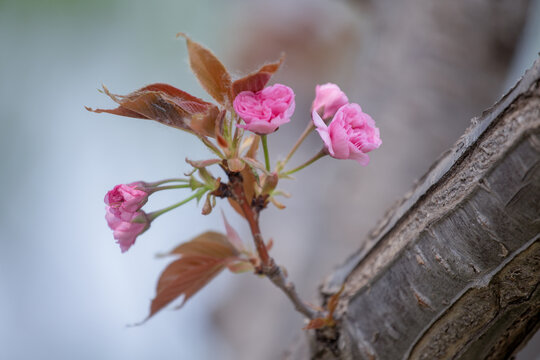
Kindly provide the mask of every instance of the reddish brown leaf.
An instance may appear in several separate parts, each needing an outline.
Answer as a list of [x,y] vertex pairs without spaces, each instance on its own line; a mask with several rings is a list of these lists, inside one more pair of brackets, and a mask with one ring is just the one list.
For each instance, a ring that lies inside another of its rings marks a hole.
[[221,104],[226,105],[230,91],[231,85],[231,78],[225,67],[212,52],[198,43],[193,41],[186,35],[181,33],[180,33],[176,36],[181,36],[186,39],[190,63],[192,70],[205,90],[215,99]]
[[317,318],[310,320],[310,321],[303,329],[303,330],[318,329],[328,326],[328,319],[324,318]]
[[[154,120],[166,125],[189,131],[193,131],[202,135],[213,136],[214,130],[214,122],[219,112],[216,106],[210,103],[206,102],[172,86],[166,84],[156,83],[144,87],[125,96],[112,94],[108,90],[104,85],[103,91],[114,101],[120,105],[117,109],[92,109],[87,107],[87,110],[99,113],[109,113],[129,117]],[[198,125],[202,122],[211,124],[209,125]]]
[[327,307],[328,312],[326,317],[322,318],[316,318],[311,320],[306,327],[302,328],[305,330],[314,329],[319,329],[325,327],[332,327],[336,324],[333,316],[336,308],[339,302],[339,298],[344,290],[345,286],[343,284],[339,291],[331,296],[328,302]]
[[182,305],[203,287],[220,272],[224,269],[225,265],[224,259],[214,259],[206,257],[194,256],[189,256],[180,258],[169,265],[162,274],[158,283],[156,296],[152,301],[150,311],[147,319],[151,317],[160,310],[182,295],[184,296]]
[[246,76],[233,82],[231,91],[232,101],[241,91],[249,91],[256,92],[262,90],[266,85],[270,79],[273,74],[279,69],[284,60],[284,56],[282,55],[279,60],[273,63],[267,64],[263,66],[257,71]]
[[170,255],[197,256],[208,256],[214,258],[220,258],[222,259],[238,255],[238,252],[235,247],[231,243],[226,235],[213,231],[209,231],[199,235],[188,242],[181,244],[169,252]]
[[181,306],[202,288],[220,272],[231,263],[245,261],[238,257],[239,253],[224,234],[210,231],[202,234],[189,241],[178,246],[171,251],[168,255],[180,255],[181,257],[168,265],[159,278],[157,286],[156,296],[152,301],[148,319],[176,299],[183,296],[183,300]]
[[220,122],[220,112],[218,108],[212,105],[206,112],[197,113],[192,115],[190,125],[195,132],[206,136],[215,137],[216,123]]
[[345,288],[345,284],[343,284],[338,292],[332,295],[329,299],[327,309],[328,307],[328,319],[332,321],[333,321],[333,315],[337,306],[339,302],[339,299],[341,295]]

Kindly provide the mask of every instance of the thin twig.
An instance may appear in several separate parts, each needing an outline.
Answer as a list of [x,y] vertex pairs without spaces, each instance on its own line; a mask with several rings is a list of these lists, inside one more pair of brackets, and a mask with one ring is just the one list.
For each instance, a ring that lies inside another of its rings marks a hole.
[[261,262],[259,272],[264,275],[275,285],[283,291],[293,304],[296,310],[306,316],[307,318],[312,319],[317,316],[317,312],[310,308],[307,304],[302,301],[296,291],[294,284],[287,280],[280,267],[276,265],[275,261],[269,254],[263,238],[261,234],[258,218],[258,213],[249,204],[244,191],[243,180],[240,175],[231,173],[229,177],[232,190],[233,196],[240,206],[250,227],[252,234]]

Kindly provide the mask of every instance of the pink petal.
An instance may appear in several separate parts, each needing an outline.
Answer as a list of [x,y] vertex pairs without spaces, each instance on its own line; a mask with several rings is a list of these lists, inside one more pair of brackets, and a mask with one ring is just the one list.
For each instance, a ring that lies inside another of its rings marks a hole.
[[350,152],[349,159],[351,159],[357,161],[360,165],[364,166],[368,165],[370,160],[369,156],[358,149],[354,146],[355,145],[350,144]]
[[278,125],[267,122],[252,122],[248,124],[238,124],[237,126],[244,129],[251,131],[257,134],[262,135],[269,134],[275,131],[278,127]]
[[329,126],[329,132],[332,145],[335,154],[333,156],[340,159],[348,159],[350,154],[349,145],[349,137],[346,131],[341,123],[335,122],[335,118]]
[[225,216],[224,212],[222,210],[222,214],[226,230],[227,237],[231,244],[236,248],[238,252],[242,252],[246,250],[243,243],[240,237],[234,228],[230,225]]
[[313,110],[312,115],[312,119],[316,127],[316,131],[318,132],[326,147],[331,156],[334,156],[334,151],[332,145],[332,140],[331,142],[329,131],[327,126],[321,118],[317,112],[317,111]]

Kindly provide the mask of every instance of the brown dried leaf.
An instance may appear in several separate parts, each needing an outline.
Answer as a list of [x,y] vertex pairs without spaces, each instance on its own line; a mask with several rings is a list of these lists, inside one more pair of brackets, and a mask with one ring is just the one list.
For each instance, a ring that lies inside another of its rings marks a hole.
[[205,90],[222,105],[226,105],[228,101],[231,85],[231,78],[225,67],[212,52],[198,43],[193,41],[185,34],[180,33],[176,36],[181,36],[186,39],[190,63],[192,70]]
[[231,93],[232,101],[241,91],[249,91],[256,92],[262,90],[266,85],[270,79],[273,74],[279,69],[284,60],[284,55],[282,55],[279,60],[273,63],[267,64],[263,66],[257,71],[237,80],[232,83]]

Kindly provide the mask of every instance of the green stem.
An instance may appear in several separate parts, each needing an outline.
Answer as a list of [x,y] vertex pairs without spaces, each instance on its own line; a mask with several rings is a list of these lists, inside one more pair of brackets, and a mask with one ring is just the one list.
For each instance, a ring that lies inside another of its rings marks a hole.
[[315,127],[312,121],[310,121],[308,125],[304,131],[296,142],[283,162],[281,162],[281,166],[284,167],[296,151],[301,144],[309,134],[314,128]]
[[183,184],[181,185],[171,185],[159,187],[154,188],[151,193],[162,190],[175,189],[186,188],[190,188],[191,185],[189,184]]
[[147,215],[151,222],[159,216],[180,206],[185,204],[192,200],[201,196],[209,189],[205,188],[204,188],[193,194],[189,197],[178,203],[172,205],[163,209],[152,212],[147,214]]
[[169,178],[171,179],[167,179],[155,182],[148,183],[144,183],[146,184],[150,187],[153,187],[161,185],[166,183],[175,182],[183,182],[188,183],[189,181],[188,179],[174,178]]
[[261,135],[261,137],[264,153],[265,163],[266,169],[269,173],[270,171],[270,162],[268,149],[267,140],[267,135]]
[[325,150],[322,150],[309,160],[303,164],[291,170],[281,174],[282,175],[290,175],[308,166],[316,161],[321,158],[327,155],[324,151]]
[[216,154],[219,158],[224,159],[225,157],[221,151],[204,136],[198,135],[197,135],[199,138],[203,143],[203,144],[207,146],[207,148]]

